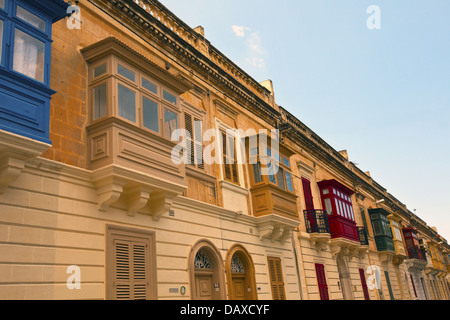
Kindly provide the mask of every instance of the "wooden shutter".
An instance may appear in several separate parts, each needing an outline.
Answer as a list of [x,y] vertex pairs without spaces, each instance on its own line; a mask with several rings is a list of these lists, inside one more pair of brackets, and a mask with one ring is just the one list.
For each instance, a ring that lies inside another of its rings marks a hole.
[[385,275],[387,283],[390,296],[391,300],[395,300],[391,284],[389,275],[388,271],[385,271]]
[[143,231],[140,233],[134,233],[127,228],[123,228],[114,226],[107,226],[107,241],[108,245],[106,251],[107,258],[106,267],[106,285],[107,299],[128,300],[146,300],[157,298],[156,275],[156,260],[155,251],[154,232],[148,231]]
[[189,113],[184,113],[185,126],[185,130],[189,132],[190,136],[191,137],[186,139],[187,145],[188,155],[187,157],[189,161],[189,164],[194,165],[195,161],[195,150],[193,141],[194,137],[194,133],[192,121],[192,117]]
[[[230,137],[227,144],[227,136],[225,132],[221,131],[222,147],[223,158],[224,172],[224,176],[225,180],[238,184],[239,182],[237,165],[236,156],[236,151],[234,141],[234,137]],[[234,148],[231,151],[230,148]]]
[[414,280],[412,275],[410,275],[410,277],[414,293],[414,294],[416,298],[418,297],[415,285]]
[[306,210],[314,210],[314,206],[313,199],[310,182],[308,179],[302,178],[302,182],[304,195]]
[[187,139],[188,158],[190,162],[190,164],[202,170],[204,169],[203,154],[203,139],[202,120],[196,118],[188,113],[184,113],[185,129],[190,133],[190,139]]
[[328,289],[326,278],[325,274],[324,265],[320,264],[315,264],[316,273],[318,284],[319,292],[321,300],[329,300]]
[[145,300],[149,298],[148,291],[149,291],[148,262],[148,252],[147,248],[148,244],[143,242],[136,242],[123,240],[114,240],[114,250],[115,258],[114,277],[115,297],[119,300]]
[[359,269],[360,279],[361,279],[362,287],[364,295],[365,300],[370,300],[370,297],[369,293],[365,276],[365,273],[363,269]]
[[282,271],[281,262],[281,258],[269,257],[268,258],[269,274],[270,278],[273,298],[273,300],[286,300],[285,290],[284,285]]

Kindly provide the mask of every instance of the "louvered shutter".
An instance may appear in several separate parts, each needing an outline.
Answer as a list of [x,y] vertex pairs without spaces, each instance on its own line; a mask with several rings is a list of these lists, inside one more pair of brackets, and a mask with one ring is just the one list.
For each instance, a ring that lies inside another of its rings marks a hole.
[[186,113],[184,114],[185,126],[185,130],[189,132],[189,136],[186,140],[187,145],[187,150],[188,154],[187,157],[189,161],[189,164],[194,165],[195,155],[193,139],[194,135],[193,127],[192,122],[192,117],[190,114]]
[[285,290],[284,285],[282,271],[281,262],[281,258],[268,257],[269,274],[270,278],[273,298],[273,300],[286,300]]
[[234,141],[234,137],[228,137],[228,144],[227,141],[227,135],[223,132],[221,132],[222,144],[223,156],[224,172],[225,180],[231,181],[237,184],[239,183],[238,172],[236,157],[236,151]]
[[145,300],[149,298],[149,287],[148,256],[147,243],[143,242],[122,240],[115,239],[113,244],[114,248],[114,280],[115,298],[119,300]]
[[319,292],[321,300],[329,300],[328,292],[328,288],[326,280],[325,272],[324,267],[322,264],[316,264],[315,266]]
[[190,160],[190,164],[202,170],[204,169],[203,154],[203,137],[202,122],[200,119],[196,118],[186,112],[184,115],[185,119],[185,129],[190,133],[190,139],[187,139],[188,159]]
[[115,264],[114,269],[114,279],[115,295],[116,299],[121,300],[126,300],[131,299],[132,292],[131,288],[131,284],[130,271],[131,267],[130,262],[131,244],[127,242],[115,240],[114,243],[114,260]]
[[194,130],[195,130],[193,138],[194,139],[195,149],[196,164],[197,168],[201,169],[202,170],[204,169],[203,154],[203,135],[202,122],[200,119],[194,118]]
[[310,182],[308,179],[302,178],[302,183],[304,195],[306,210],[313,210],[314,208],[313,200]]
[[362,287],[364,295],[365,300],[370,300],[370,296],[368,290],[367,284],[365,276],[365,273],[363,269],[359,269],[360,279],[361,279]]

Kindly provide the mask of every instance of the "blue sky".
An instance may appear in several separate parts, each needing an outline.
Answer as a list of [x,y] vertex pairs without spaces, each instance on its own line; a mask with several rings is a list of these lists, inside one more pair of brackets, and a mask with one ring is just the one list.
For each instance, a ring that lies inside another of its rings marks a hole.
[[[243,0],[220,1],[216,0],[160,0],[164,5],[191,27],[202,25],[205,29],[206,38],[218,49],[259,82],[269,79],[273,81],[277,103],[290,111],[337,150],[347,149],[351,161],[364,171],[370,171],[373,178],[407,206],[431,226],[436,226],[440,234],[450,242],[450,1],[446,0],[339,0]],[[369,30],[365,22],[372,15],[366,12],[370,4],[380,7],[381,30]]]

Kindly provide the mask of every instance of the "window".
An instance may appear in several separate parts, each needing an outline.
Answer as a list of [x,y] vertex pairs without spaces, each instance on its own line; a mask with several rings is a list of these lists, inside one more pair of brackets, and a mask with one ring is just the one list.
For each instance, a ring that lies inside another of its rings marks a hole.
[[203,156],[203,144],[202,139],[203,135],[202,124],[202,120],[193,116],[185,111],[184,115],[185,125],[185,129],[189,132],[190,138],[187,139],[187,143],[188,155],[189,164],[197,168],[202,170],[204,169]]
[[[171,141],[173,132],[179,128],[179,120],[178,97],[174,94],[170,93],[171,97],[171,101],[166,100],[169,89],[165,89],[163,85],[152,79],[151,76],[116,57],[110,56],[91,65],[90,84],[92,95],[92,102],[91,121],[95,121],[105,117],[116,116],[134,124],[152,133],[163,137]],[[117,106],[115,111],[113,106]]]
[[0,117],[0,129],[35,140],[50,144],[49,135],[49,125],[50,103],[51,97],[54,91],[50,89],[50,64],[52,37],[52,24],[66,17],[66,10],[69,5],[63,1],[52,1],[24,0],[0,0],[0,69],[1,73],[0,82],[0,94],[1,108],[5,115]]
[[[275,185],[280,189],[293,193],[294,191],[292,175],[290,168],[289,158],[279,153],[272,153],[271,148],[265,147],[265,155],[272,158],[266,160],[267,164],[262,164],[259,153],[259,148],[253,148],[248,151],[249,155],[249,161],[252,167],[253,184],[257,184],[262,182],[267,181]],[[268,175],[265,178],[262,174],[264,168]],[[275,173],[275,163],[278,167],[278,171]]]
[[312,193],[311,188],[311,184],[309,180],[305,178],[302,178],[302,183],[304,196],[305,204],[305,210],[314,210],[314,206]]
[[103,117],[107,115],[107,85],[108,84],[104,83],[94,88],[93,93],[94,95],[93,100],[94,98],[93,113],[93,119],[95,120]]
[[268,257],[269,274],[272,291],[273,300],[286,300],[286,297],[282,271],[281,259],[274,257]]
[[325,181],[319,183],[320,190],[324,207],[329,215],[337,215],[344,218],[349,220],[355,222],[355,218],[351,199],[351,195],[353,192],[342,185],[338,183],[333,180]]
[[223,156],[224,177],[226,181],[229,181],[234,183],[239,184],[236,153],[235,138],[232,136],[228,135],[223,131],[221,131],[222,150]]
[[[0,64],[7,69],[12,70],[27,77],[47,85],[49,84],[49,71],[46,66],[49,65],[50,55],[51,31],[51,25],[52,19],[44,13],[24,1],[11,0],[9,6],[5,6],[6,2],[3,0],[0,3],[0,40]],[[9,56],[13,58],[7,62],[4,58],[6,57],[5,52],[6,47],[10,50]],[[13,36],[3,34],[6,30],[10,30]]]
[[156,262],[155,233],[150,231],[145,231],[135,230],[113,226],[107,226],[106,240],[107,242],[106,252],[107,256],[106,266],[107,288],[107,299],[112,300],[148,300],[157,298],[156,289],[157,285],[156,280]]
[[329,300],[328,289],[325,273],[324,266],[323,264],[315,264],[316,275],[319,291],[321,301],[322,300]]

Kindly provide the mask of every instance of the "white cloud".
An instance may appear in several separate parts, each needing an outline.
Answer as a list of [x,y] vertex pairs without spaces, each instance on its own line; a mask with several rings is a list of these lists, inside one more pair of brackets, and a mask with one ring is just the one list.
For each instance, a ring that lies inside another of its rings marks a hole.
[[245,30],[249,30],[249,28],[242,26],[237,26],[233,25],[232,28],[233,31],[237,37],[241,38],[245,37]]
[[264,53],[262,49],[262,45],[261,40],[259,36],[256,32],[252,32],[249,37],[248,40],[248,44],[250,48],[254,53],[262,55]]
[[233,25],[232,29],[236,37],[245,39],[248,50],[249,48],[250,57],[246,58],[247,63],[248,63],[253,67],[262,69],[266,67],[265,61],[263,57],[264,56],[264,52],[261,39],[258,33],[252,31],[249,27]]

